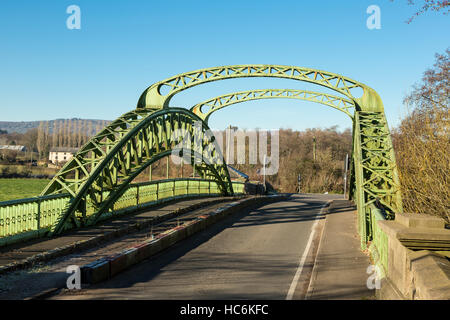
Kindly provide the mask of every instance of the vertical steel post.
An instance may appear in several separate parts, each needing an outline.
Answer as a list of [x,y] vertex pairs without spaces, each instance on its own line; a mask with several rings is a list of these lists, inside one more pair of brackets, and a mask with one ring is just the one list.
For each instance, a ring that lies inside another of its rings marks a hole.
[[38,203],[37,218],[37,230],[41,229],[40,228],[40,224],[41,212],[40,213],[41,205],[41,199],[42,198],[38,197]]

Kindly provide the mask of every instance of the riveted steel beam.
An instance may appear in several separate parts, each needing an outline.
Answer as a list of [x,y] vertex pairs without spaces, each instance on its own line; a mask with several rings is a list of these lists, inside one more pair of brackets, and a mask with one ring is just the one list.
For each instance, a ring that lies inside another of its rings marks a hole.
[[[237,78],[259,77],[288,79],[313,83],[333,90],[345,96],[354,101],[358,110],[382,112],[384,110],[382,101],[376,91],[364,84],[344,76],[330,72],[314,69],[294,66],[272,65],[232,65],[202,69],[180,74],[156,83],[147,88],[142,94],[137,105],[137,109],[152,108],[165,108],[169,107],[170,99],[176,94],[182,91],[198,85],[214,81]],[[357,90],[362,90],[362,97],[357,97]]]
[[[120,196],[127,185],[142,171],[157,160],[171,155],[172,151],[179,148],[183,138],[188,134],[192,137],[190,146],[186,150],[192,150],[191,159],[191,165],[195,161],[201,164],[195,168],[201,175],[206,176],[217,182],[222,194],[227,195],[233,194],[232,184],[218,144],[210,139],[207,134],[209,128],[200,118],[187,109],[171,108],[163,110],[152,110],[145,113],[138,111],[138,115],[131,113],[131,117],[119,119],[91,139],[74,157],[73,161],[65,165],[42,193],[46,194],[71,191],[72,197],[59,217],[51,230],[52,234],[57,234],[66,229],[64,225],[77,217],[76,212],[82,212],[88,203],[94,209],[94,213],[86,220],[81,222],[88,225],[96,222],[99,218]],[[175,128],[183,127],[187,130],[177,135],[173,134]],[[105,144],[97,143],[106,138],[111,142],[106,149]],[[119,136],[111,135],[117,128],[121,128]],[[75,173],[83,177],[78,180],[74,179]],[[89,177],[82,176],[89,171]],[[203,152],[204,148],[210,152]],[[196,144],[194,139],[198,140]]]
[[343,97],[313,91],[289,89],[261,89],[255,90],[242,91],[215,97],[197,104],[190,109],[207,123],[212,113],[230,105],[248,101],[263,99],[278,99],[282,98],[289,99],[294,99],[313,102],[326,105],[334,108],[347,114],[351,119],[353,118],[354,104],[352,101]]
[[[59,232],[64,229],[64,224],[71,219],[79,223],[76,214],[89,204],[95,211],[87,223],[93,223],[110,207],[133,178],[157,159],[168,156],[169,152],[180,141],[172,138],[175,131],[182,128],[194,137],[200,137],[201,143],[193,146],[193,154],[202,154],[203,148],[208,151],[212,148],[209,138],[204,138],[208,129],[206,122],[212,113],[226,106],[245,101],[272,98],[289,98],[315,102],[333,107],[349,115],[353,122],[353,143],[350,185],[351,197],[357,204],[360,220],[360,232],[365,243],[371,238],[370,221],[370,207],[376,206],[383,208],[388,218],[393,218],[395,213],[402,211],[401,196],[391,138],[385,117],[383,104],[379,96],[373,89],[362,83],[341,75],[320,70],[293,66],[269,65],[234,65],[197,70],[177,75],[156,83],[147,88],[140,97],[136,110],[130,111],[108,125],[82,147],[75,157],[66,164],[45,189],[42,194],[69,193],[72,198],[54,228],[53,232]],[[169,107],[169,102],[175,94],[198,85],[214,81],[237,78],[250,78],[252,77],[281,78],[307,82],[331,89],[340,95],[334,95],[303,90],[271,89],[244,91],[217,97],[196,105],[190,110]],[[197,157],[191,156],[191,162],[203,177],[217,181],[223,194],[229,194],[233,192],[227,169],[222,160],[221,165],[204,161],[198,162]],[[200,129],[194,124],[194,120],[201,120]],[[363,94],[359,97],[355,90],[359,90]]]

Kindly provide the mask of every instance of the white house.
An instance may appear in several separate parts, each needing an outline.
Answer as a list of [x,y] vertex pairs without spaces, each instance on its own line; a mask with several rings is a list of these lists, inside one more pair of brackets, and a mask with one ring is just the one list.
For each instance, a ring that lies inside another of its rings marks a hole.
[[57,147],[58,148],[54,148],[50,149],[49,154],[49,161],[53,163],[53,164],[57,164],[61,163],[66,162],[72,158],[74,154],[79,150],[75,148],[71,148]]

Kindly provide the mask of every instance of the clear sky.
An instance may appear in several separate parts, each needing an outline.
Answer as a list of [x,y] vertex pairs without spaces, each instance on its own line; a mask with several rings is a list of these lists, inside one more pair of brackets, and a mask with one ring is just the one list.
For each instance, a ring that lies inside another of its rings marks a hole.
[[[344,75],[369,85],[381,95],[390,127],[397,125],[405,109],[402,103],[403,97],[422,76],[423,72],[434,63],[434,53],[443,53],[450,43],[450,17],[432,11],[420,16],[409,25],[404,22],[414,13],[414,7],[408,6],[406,0],[303,1],[299,0],[282,1],[248,0],[205,1],[69,0],[12,1],[2,0],[0,4],[0,121],[24,121],[68,118],[113,119],[134,108],[141,93],[151,84],[176,74],[202,68],[235,64],[272,64],[293,65],[320,69]],[[230,124],[245,128],[289,128],[301,130],[306,128],[338,125],[341,130],[350,126],[350,122],[343,113],[324,106],[292,100],[275,99],[250,102],[230,107],[216,113],[210,120],[211,128],[222,129]],[[171,105],[187,108],[198,102],[215,96],[240,90],[270,88],[317,89],[298,81],[275,79],[240,79],[215,82],[187,90],[172,99]],[[81,8],[81,30],[68,30],[66,8],[73,3]],[[369,30],[366,25],[368,5],[379,5],[381,12],[381,29]]]

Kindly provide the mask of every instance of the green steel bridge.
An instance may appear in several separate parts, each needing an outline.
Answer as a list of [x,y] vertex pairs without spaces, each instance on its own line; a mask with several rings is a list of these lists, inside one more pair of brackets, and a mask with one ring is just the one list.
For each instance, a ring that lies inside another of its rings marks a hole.
[[[398,212],[403,212],[394,152],[382,101],[378,93],[366,85],[341,75],[319,70],[293,66],[271,65],[233,65],[198,70],[176,75],[151,85],[140,96],[136,109],[127,112],[106,126],[86,143],[64,166],[55,176],[38,197],[0,203],[0,246],[11,243],[19,239],[57,235],[68,229],[95,224],[99,221],[121,213],[136,210],[155,203],[180,197],[204,195],[231,195],[243,192],[243,184],[231,179],[220,148],[209,132],[208,121],[214,112],[231,105],[252,100],[283,98],[314,102],[334,108],[349,116],[353,125],[353,145],[350,173],[350,197],[357,205],[362,249],[373,238],[372,223],[376,212],[383,211],[385,219],[393,219]],[[209,82],[235,78],[248,78],[252,77],[281,78],[311,83],[333,90],[337,95],[306,90],[278,89],[262,89],[229,93],[201,102],[189,108],[176,108],[169,105],[171,98],[180,92]],[[191,151],[189,155],[178,153],[189,160],[201,179],[186,178],[160,180],[137,184],[131,183],[137,176],[158,160],[168,157],[186,143],[183,134],[194,138],[189,147]]]

